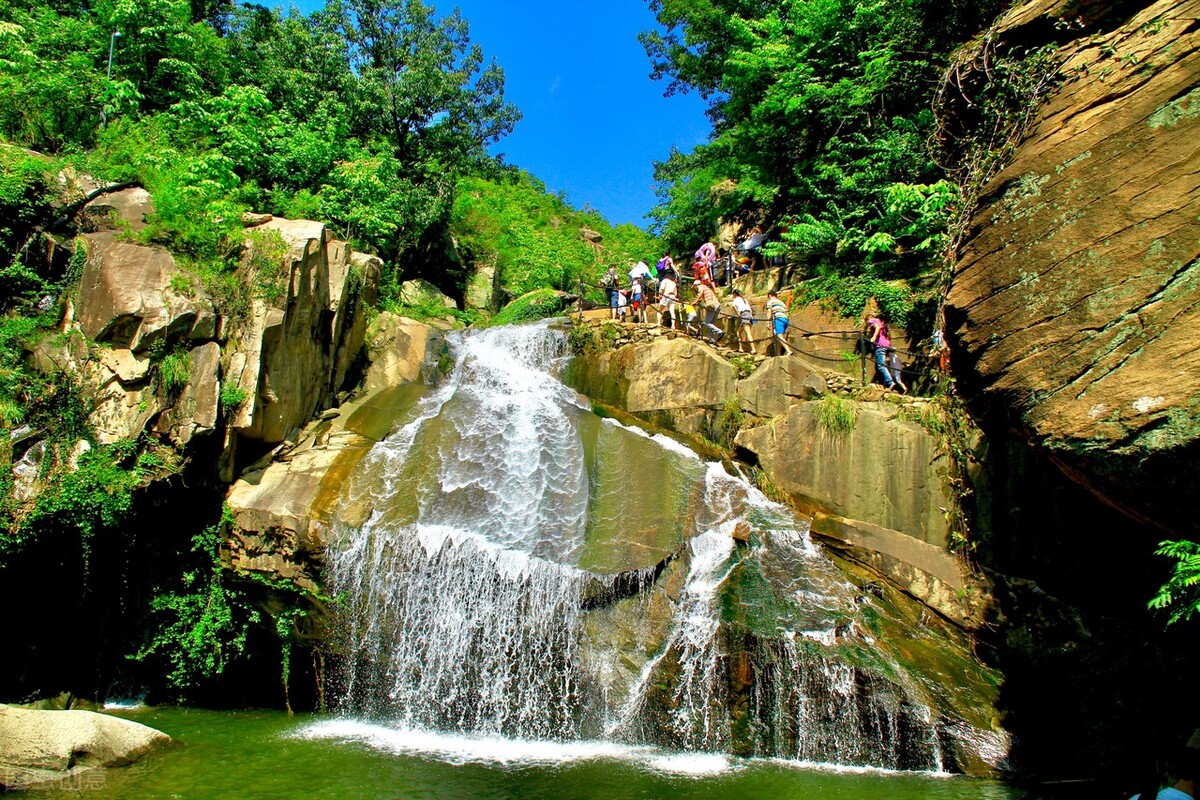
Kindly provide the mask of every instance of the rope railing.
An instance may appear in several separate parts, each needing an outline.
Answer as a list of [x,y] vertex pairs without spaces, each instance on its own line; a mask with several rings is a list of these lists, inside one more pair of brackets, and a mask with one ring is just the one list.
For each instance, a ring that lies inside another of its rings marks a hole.
[[[771,335],[765,338],[730,339],[728,344],[732,347],[736,341],[739,352],[742,345],[751,345],[757,355],[756,345],[782,342],[790,349],[797,339],[827,338],[854,343],[860,365],[862,385],[867,385],[867,364],[876,364],[873,355],[874,346],[865,332],[844,330],[832,331],[811,331],[791,323],[789,318],[789,330],[781,336]],[[673,301],[675,310],[680,311],[687,306],[692,306],[694,314],[690,322],[680,314],[673,316],[671,328],[679,331],[690,337],[715,342],[703,334],[707,308],[692,304],[693,298],[676,297]],[[891,346],[892,350],[908,360],[907,369],[914,371],[914,386],[918,386],[934,369],[928,364],[922,365],[925,354]],[[845,352],[834,357],[806,350],[804,356],[811,359],[845,365],[847,361]],[[718,308],[713,318],[714,322],[722,317],[733,320],[740,326],[742,322],[741,315],[722,311]],[[647,287],[643,301],[643,311],[654,305],[662,306],[661,301],[650,300],[656,293]],[[589,285],[580,279],[579,312],[582,313],[584,292]],[[751,324],[773,322],[773,317],[752,317]],[[600,284],[590,284],[593,288],[604,290],[621,287],[607,287]],[[658,309],[659,321],[662,326],[664,312]],[[683,295],[682,287],[676,290]]]
[[[859,331],[809,331],[797,325],[789,324],[789,331],[780,338],[789,343],[794,339],[804,339],[816,337],[834,338],[842,341],[853,340],[857,343],[870,344],[865,334]],[[722,318],[733,320],[740,325],[742,318],[740,314],[731,313],[718,309],[714,322]],[[774,334],[764,338],[738,339],[741,343],[757,344],[776,341]],[[840,363],[844,358],[826,356],[816,353],[806,353],[806,355],[821,360]],[[751,316],[751,324],[774,322],[771,316],[762,317]],[[904,357],[911,358],[921,354],[899,348],[891,348]],[[581,279],[580,286],[580,294],[582,299],[583,289],[589,286],[603,290],[610,288],[599,284],[585,284]],[[700,313],[703,307],[695,306],[697,314],[694,324],[698,327],[704,323],[704,316]],[[689,300],[685,300],[680,297],[672,301],[678,305],[690,305]],[[680,324],[687,325],[686,320],[676,318]],[[643,300],[647,307],[655,303],[647,300]],[[865,349],[873,350],[873,346]]]

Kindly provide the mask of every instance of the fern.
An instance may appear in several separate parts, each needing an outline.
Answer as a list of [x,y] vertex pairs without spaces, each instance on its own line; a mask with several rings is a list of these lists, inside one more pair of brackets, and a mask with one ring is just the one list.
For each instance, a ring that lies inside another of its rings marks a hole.
[[1171,612],[1167,624],[1171,625],[1181,620],[1188,620],[1200,611],[1200,544],[1187,540],[1161,542],[1155,554],[1176,559],[1173,574],[1148,604],[1149,608]]

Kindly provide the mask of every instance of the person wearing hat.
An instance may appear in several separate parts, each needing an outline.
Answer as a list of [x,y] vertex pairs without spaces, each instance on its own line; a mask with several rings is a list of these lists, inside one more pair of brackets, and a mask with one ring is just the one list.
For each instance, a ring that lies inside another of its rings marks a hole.
[[750,354],[757,354],[753,339],[753,333],[752,329],[753,321],[752,309],[749,303],[743,296],[739,289],[735,288],[732,291],[732,305],[739,318],[739,324],[737,333],[739,342],[738,348],[741,353],[743,345],[748,345]]

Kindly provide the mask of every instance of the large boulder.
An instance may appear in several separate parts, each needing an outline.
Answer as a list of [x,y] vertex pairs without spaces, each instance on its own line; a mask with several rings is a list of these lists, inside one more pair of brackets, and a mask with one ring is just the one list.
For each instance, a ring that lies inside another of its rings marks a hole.
[[211,302],[205,298],[188,296],[175,290],[171,279],[180,273],[172,256],[163,249],[119,241],[112,232],[87,234],[88,256],[81,281],[76,321],[80,329],[92,339],[137,352],[145,351],[157,342],[172,336],[204,338],[205,334],[211,335],[213,314]]
[[227,565],[239,571],[262,574],[289,582],[303,590],[316,592],[326,532],[344,494],[343,486],[362,457],[391,431],[394,425],[422,395],[420,384],[409,384],[372,393],[343,406],[337,416],[309,424],[295,448],[279,453],[277,459],[244,475],[231,486],[227,499],[235,523],[227,540],[224,555]]
[[345,389],[353,368],[363,358],[367,324],[366,307],[373,305],[377,298],[378,285],[384,264],[377,256],[354,252],[346,242],[334,241],[329,244],[330,306],[334,313],[332,339],[335,344],[332,372],[329,383],[330,393],[334,395]]
[[165,434],[178,449],[185,448],[194,436],[210,433],[217,427],[220,411],[220,383],[219,378],[221,350],[217,343],[210,342],[189,351],[190,373],[188,381],[170,407],[159,418],[155,426],[155,432]]
[[143,373],[141,378],[125,381],[121,379],[121,365],[112,358],[86,362],[82,373],[83,394],[90,407],[89,422],[95,431],[97,440],[100,444],[110,444],[120,440],[135,439],[164,407],[164,401],[153,382]]
[[958,385],[980,417],[1017,429],[1090,490],[1134,516],[1178,532],[1195,531],[1194,518],[1180,501],[1200,467],[1200,394],[1191,365],[1200,318],[1200,88],[1200,34],[1191,0],[1078,6],[1065,0],[1040,0],[1015,7],[999,26],[995,40],[1024,50],[1081,23],[1081,38],[1061,48],[1063,83],[1042,105],[1009,165],[986,186],[966,237],[947,300],[946,317]]
[[[382,263],[378,258],[353,252],[346,243],[329,239],[325,226],[320,222],[273,218],[253,230],[277,232],[287,249],[280,264],[260,264],[257,269],[282,269],[286,289],[276,297],[255,297],[250,304],[250,312],[236,336],[226,370],[226,383],[240,390],[247,399],[230,414],[229,425],[242,437],[275,444],[292,438],[321,409],[334,404],[361,356],[366,326],[363,306],[374,299]],[[249,249],[271,246],[259,238],[248,241]],[[250,270],[258,260],[251,255],[245,268]]]
[[367,346],[370,365],[365,378],[364,389],[369,393],[401,384],[419,381],[434,368],[441,353],[445,334],[438,329],[424,323],[382,311],[370,325],[367,332]]
[[475,271],[467,284],[464,294],[464,305],[469,308],[492,312],[496,311],[498,307],[499,289],[498,274],[496,268],[490,265],[476,265]]
[[786,412],[793,403],[810,400],[826,393],[828,389],[825,379],[815,367],[798,356],[770,358],[748,377],[738,382],[737,391],[740,406],[750,414],[760,417],[772,417]]
[[81,773],[99,768],[127,765],[169,744],[172,740],[166,734],[135,722],[95,712],[78,710],[33,710],[0,705],[0,789],[17,789],[74,778]]
[[131,187],[120,191],[104,194],[89,202],[84,211],[84,216],[96,230],[118,230],[122,227],[126,227],[135,232],[143,230],[147,225],[147,217],[154,211],[151,195],[143,187]]
[[819,401],[795,405],[770,423],[743,430],[737,436],[736,445],[751,453],[769,475],[773,483],[801,504],[903,533],[943,549],[950,543],[944,509],[951,506],[946,489],[947,463],[936,438],[920,425],[900,418],[898,407],[884,403],[857,404],[853,430],[845,434],[827,430],[820,421]]
[[771,422],[741,431],[736,438],[737,447],[750,453],[775,486],[812,514],[812,531],[900,586],[906,592],[960,625],[973,627],[981,623],[984,604],[982,589],[956,557],[949,552],[950,536],[945,509],[951,508],[946,458],[938,441],[923,426],[900,418],[900,409],[889,403],[854,403],[856,416],[852,432],[841,434],[824,429],[820,421],[820,401],[795,404]]
[[575,387],[594,399],[617,406],[637,416],[684,409],[717,408],[738,393],[735,368],[712,348],[691,339],[682,337],[673,339],[660,338],[644,345],[631,344],[612,350],[589,354],[576,360],[570,371],[570,379]]
[[443,293],[432,284],[422,279],[414,279],[401,283],[399,291],[399,298],[401,303],[413,306],[422,306],[429,305],[440,306],[447,309],[456,309],[457,305],[454,300]]

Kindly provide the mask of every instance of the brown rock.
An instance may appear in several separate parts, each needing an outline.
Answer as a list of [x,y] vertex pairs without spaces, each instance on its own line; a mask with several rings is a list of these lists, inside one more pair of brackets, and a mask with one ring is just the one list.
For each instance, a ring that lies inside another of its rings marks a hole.
[[161,415],[155,427],[156,432],[165,433],[178,448],[186,446],[194,436],[209,433],[216,428],[220,412],[220,392],[219,373],[221,353],[220,346],[213,341],[189,351],[188,357],[192,365],[188,382],[172,406]]
[[162,249],[117,241],[112,233],[88,234],[89,257],[81,280],[77,322],[80,329],[92,339],[140,353],[162,338],[191,331],[200,309],[212,306],[205,299],[195,300],[178,294],[170,288],[171,277],[178,271],[172,256]]
[[[1018,427],[1059,462],[1066,472],[1129,513],[1177,530],[1194,527],[1179,498],[1200,466],[1196,442],[1200,437],[1200,397],[1191,365],[1200,318],[1200,238],[1200,93],[1194,79],[1200,68],[1200,33],[1195,0],[1162,0],[1108,22],[1106,27],[1062,48],[1062,87],[1044,104],[1009,166],[985,188],[954,275],[945,313],[960,387],[978,413]],[[1014,8],[1000,32],[1027,48],[1029,30],[1051,31],[1064,3],[1039,2]],[[1105,11],[1112,18],[1125,6]]]
[[233,484],[227,498],[235,522],[227,554],[229,566],[239,570],[265,573],[291,582],[304,590],[316,590],[316,571],[323,552],[325,525],[332,519],[345,493],[343,486],[362,457],[391,430],[392,423],[417,401],[418,393],[386,390],[347,405],[339,417],[310,424],[287,461],[277,461],[247,474]]
[[230,377],[258,402],[248,402],[231,423],[243,436],[274,443],[285,441],[311,418],[326,393],[333,364],[330,332],[331,318],[329,293],[330,285],[324,225],[319,222],[274,218],[257,229],[278,231],[288,248],[281,268],[287,272],[287,293],[269,302],[257,300],[253,303],[253,315],[231,364]]
[[736,444],[753,453],[774,484],[805,505],[903,533],[941,548],[948,546],[948,528],[942,509],[951,505],[946,490],[946,464],[937,442],[922,426],[899,419],[896,408],[880,404],[859,404],[853,431],[843,435],[824,430],[818,421],[817,403],[800,403],[769,424],[743,430],[737,435]]
[[639,415],[662,411],[703,407],[715,408],[736,395],[737,387],[735,368],[711,348],[687,338],[660,339],[647,344],[630,344],[611,351],[589,354],[576,360],[572,366],[570,379],[575,386],[589,396]]
[[112,230],[116,228],[110,220],[114,218],[134,231],[139,231],[145,228],[147,215],[154,212],[151,196],[143,187],[132,187],[121,191],[102,195],[88,203],[84,212],[98,230]]
[[83,392],[85,399],[93,407],[88,420],[96,433],[97,441],[101,444],[110,444],[120,440],[134,438],[145,430],[147,423],[162,410],[162,401],[151,382],[145,381],[140,384],[124,385],[116,373],[102,362],[93,361],[86,365],[83,372]]
[[150,368],[150,359],[146,357],[138,357],[132,351],[122,348],[101,349],[99,360],[108,369],[124,384],[136,383],[146,378]]
[[810,400],[823,394],[828,390],[825,380],[815,367],[798,356],[772,358],[765,362],[748,377],[738,382],[737,393],[742,409],[758,417],[772,417],[785,412],[794,403]]
[[425,373],[435,365],[443,340],[443,333],[429,325],[383,311],[371,324],[367,333],[367,342],[370,364],[364,383],[365,391],[372,392],[410,382],[420,381]]

